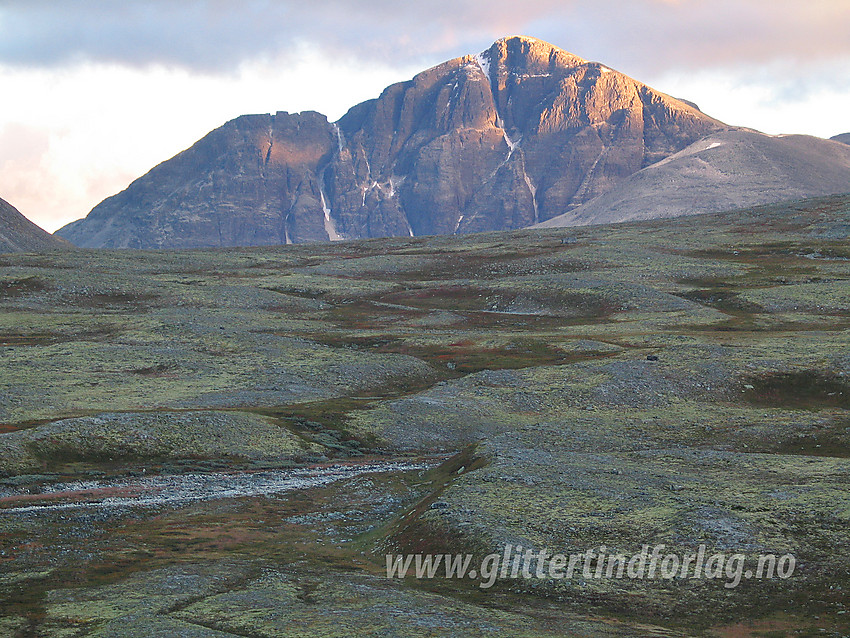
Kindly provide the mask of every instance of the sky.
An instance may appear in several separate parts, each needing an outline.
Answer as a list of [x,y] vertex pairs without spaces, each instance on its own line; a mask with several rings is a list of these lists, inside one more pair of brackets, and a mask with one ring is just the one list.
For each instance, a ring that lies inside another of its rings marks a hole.
[[666,93],[696,102],[705,112],[728,123],[775,134],[802,133],[826,137],[850,131],[850,0],[447,0],[310,0],[239,0],[0,0],[0,196],[50,232],[87,214],[92,207],[225,122],[244,113],[315,110],[338,120],[353,104],[378,96],[383,88],[445,60],[485,50],[497,38],[520,34],[540,38],[582,57],[608,65]]

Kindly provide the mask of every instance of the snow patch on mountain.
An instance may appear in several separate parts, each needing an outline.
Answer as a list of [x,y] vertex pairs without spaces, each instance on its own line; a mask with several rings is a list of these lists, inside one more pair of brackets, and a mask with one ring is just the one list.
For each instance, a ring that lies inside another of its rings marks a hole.
[[330,241],[339,241],[345,239],[340,235],[338,233],[330,214],[331,210],[327,204],[327,202],[324,191],[324,188],[320,188],[320,196],[321,204],[324,214],[324,226]]
[[474,57],[477,64],[481,70],[483,74],[488,81],[491,82],[490,69],[490,51],[485,51],[474,56]]
[[336,122],[331,123],[331,125],[336,134],[338,143],[338,149],[341,154],[344,148],[344,139],[343,134],[339,126]]

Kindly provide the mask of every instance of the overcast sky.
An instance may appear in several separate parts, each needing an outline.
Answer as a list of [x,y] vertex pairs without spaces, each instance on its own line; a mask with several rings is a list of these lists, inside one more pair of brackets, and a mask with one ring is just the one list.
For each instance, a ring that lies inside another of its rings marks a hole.
[[226,121],[243,113],[316,110],[336,119],[357,102],[376,96],[386,86],[451,57],[482,51],[501,36],[522,34],[541,38],[578,55],[604,63],[672,95],[697,102],[704,111],[724,121],[773,133],[805,133],[827,137],[850,130],[850,0],[421,0],[417,2],[337,0],[285,1],[249,0],[0,0],[0,195],[35,222],[51,231],[88,213],[94,205]]

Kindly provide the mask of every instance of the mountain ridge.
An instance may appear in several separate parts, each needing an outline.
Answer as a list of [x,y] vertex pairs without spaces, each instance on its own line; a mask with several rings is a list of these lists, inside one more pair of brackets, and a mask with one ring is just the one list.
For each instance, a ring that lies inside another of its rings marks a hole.
[[516,36],[499,40],[481,54],[458,57],[421,72],[408,81],[390,85],[378,97],[354,106],[336,123],[315,112],[245,116],[231,120],[94,208],[88,216],[61,229],[56,233],[84,247],[151,248],[256,245],[395,235],[448,234],[519,228],[542,222],[579,206],[605,192],[630,175],[682,149],[707,134],[727,127],[689,104],[668,96],[599,63],[590,62],[537,39]]

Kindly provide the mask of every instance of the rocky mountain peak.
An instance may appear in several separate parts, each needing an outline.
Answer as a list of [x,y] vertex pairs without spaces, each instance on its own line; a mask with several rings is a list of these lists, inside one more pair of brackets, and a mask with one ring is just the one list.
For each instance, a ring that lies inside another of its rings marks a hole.
[[545,41],[527,36],[511,36],[496,41],[487,50],[476,56],[486,60],[497,78],[506,75],[514,74],[518,76],[550,74],[568,70],[588,63],[585,59],[565,51]]
[[245,245],[398,235],[447,234],[518,228],[540,222],[569,211],[608,190],[633,173],[688,146],[700,138],[726,126],[689,106],[596,62],[590,62],[533,37],[515,36],[499,40],[482,53],[452,59],[385,89],[379,97],[354,106],[336,124],[317,113],[238,117],[96,208],[88,217],[61,230],[62,235],[83,246],[163,247]]

